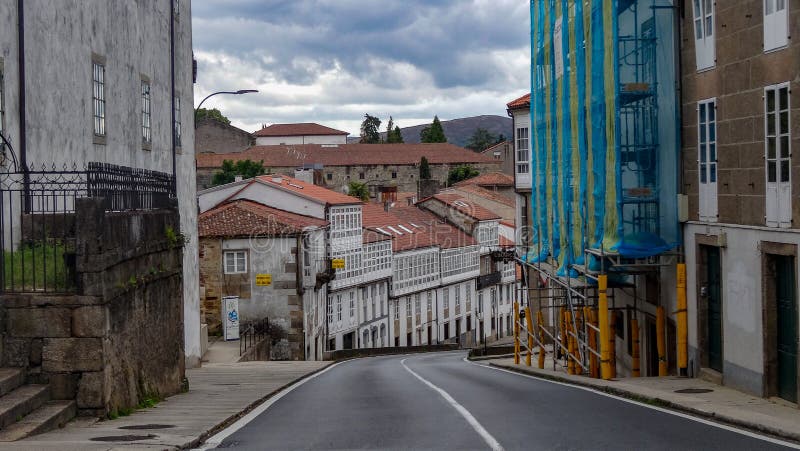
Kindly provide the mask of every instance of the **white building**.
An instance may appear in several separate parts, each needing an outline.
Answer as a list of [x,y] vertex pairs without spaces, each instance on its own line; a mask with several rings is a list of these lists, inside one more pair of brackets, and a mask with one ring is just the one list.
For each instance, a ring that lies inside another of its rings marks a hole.
[[297,123],[293,124],[273,124],[262,128],[254,133],[256,141],[256,145],[277,145],[330,144],[346,144],[348,133],[318,124],[314,123]]
[[[532,167],[531,150],[531,138],[530,93],[508,103],[507,110],[512,119],[514,134],[514,153],[515,157],[514,172],[514,182],[516,193],[516,214],[515,223],[519,232],[520,244],[526,244],[525,239],[529,234],[521,231],[528,231],[532,225],[532,173],[537,169]],[[519,253],[523,255],[527,254],[528,248],[521,248]]]
[[200,357],[200,337],[195,190],[191,1],[151,2],[105,1],[78,2],[67,6],[57,1],[20,2],[5,0],[0,2],[0,111],[0,129],[12,147],[3,146],[4,170],[10,171],[13,158],[22,166],[84,168],[92,161],[163,172],[175,176],[182,234],[187,238],[183,260],[185,353],[187,368],[196,365]]

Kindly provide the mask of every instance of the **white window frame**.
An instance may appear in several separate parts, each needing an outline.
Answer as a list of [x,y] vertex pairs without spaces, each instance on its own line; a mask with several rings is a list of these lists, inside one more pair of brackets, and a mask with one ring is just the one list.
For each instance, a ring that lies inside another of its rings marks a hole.
[[142,121],[142,141],[143,145],[150,145],[152,141],[151,103],[151,86],[149,80],[141,79]]
[[412,315],[412,309],[411,298],[410,296],[406,296],[405,300],[406,304],[406,317],[411,319]]
[[[765,172],[766,190],[766,226],[771,227],[787,228],[792,226],[791,155],[791,90],[789,82],[764,87]],[[781,92],[785,92],[785,106],[781,100]],[[770,96],[773,100],[773,110],[769,109]]]
[[696,66],[698,71],[706,70],[714,67],[716,63],[715,36],[715,0],[692,0],[693,10],[693,20],[692,22],[695,40]]
[[[246,250],[231,250],[223,252],[223,262],[224,274],[243,274],[247,273],[248,263],[248,254]],[[228,258],[229,254],[233,259],[232,269],[230,264],[229,266]],[[238,267],[240,262],[242,263],[242,268]]]
[[350,316],[351,318],[355,317],[355,293],[354,291],[350,291],[349,296],[349,308]]
[[395,320],[399,320],[400,318],[400,301],[401,300],[397,299],[394,305],[395,306],[394,313],[394,318]]
[[455,306],[458,310],[461,306],[461,285],[457,285],[453,288],[455,288]]
[[698,138],[697,145],[698,192],[699,200],[699,220],[706,222],[718,222],[718,164],[717,133],[716,125],[718,116],[715,98],[698,101],[697,110],[697,134]]
[[432,303],[433,297],[433,293],[430,291],[428,291],[427,294],[427,306],[426,311],[429,313],[433,312],[432,311],[432,307],[433,301]]
[[789,43],[789,6],[791,2],[788,0],[763,0],[763,46],[764,52],[768,52],[781,49],[787,47]]
[[174,99],[174,128],[173,126],[174,133],[175,147],[181,147],[182,132],[181,117],[181,105],[180,98],[177,94]]
[[517,161],[516,168],[517,173],[529,173],[530,148],[529,129],[528,127],[519,127],[515,129],[516,139],[516,157]]
[[342,319],[342,301],[341,294],[337,294],[336,297],[336,303],[337,321],[341,321]]
[[105,77],[105,64],[97,60],[92,60],[92,66],[93,104],[93,131],[95,136],[103,137],[106,136],[105,109],[106,104],[105,87],[106,82]]

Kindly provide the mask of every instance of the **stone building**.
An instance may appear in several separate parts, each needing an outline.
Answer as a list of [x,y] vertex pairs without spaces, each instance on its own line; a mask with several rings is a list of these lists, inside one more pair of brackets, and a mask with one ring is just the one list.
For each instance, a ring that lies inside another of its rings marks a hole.
[[688,219],[683,226],[684,248],[686,256],[690,359],[698,372],[730,386],[764,397],[776,396],[793,402],[798,401],[798,316],[797,300],[800,205],[797,198],[800,168],[790,149],[800,147],[800,80],[797,75],[800,64],[800,4],[792,1],[773,0],[759,1],[734,0],[723,2],[687,2],[682,21],[682,192],[688,196]]
[[224,123],[212,118],[206,117],[196,122],[195,131],[195,151],[197,154],[210,152],[211,153],[223,153],[221,154],[240,152],[247,149],[255,144],[255,139],[252,134],[229,124]]
[[419,177],[419,163],[423,155],[428,159],[431,171],[431,178],[445,184],[450,169],[460,165],[469,165],[483,173],[499,171],[500,164],[498,160],[449,144],[374,144],[286,145],[254,146],[242,152],[224,155],[212,154],[197,154],[197,189],[210,187],[213,176],[221,167],[223,160],[245,160],[262,161],[268,172],[294,176],[297,169],[307,168],[319,174],[317,178],[321,185],[336,191],[343,192],[351,181],[367,184],[372,199],[380,199],[383,192],[417,192]]
[[[48,409],[50,427],[63,421],[58,415],[76,408],[84,414],[104,415],[135,406],[148,395],[168,396],[180,391],[185,367],[199,364],[200,350],[193,117],[193,83],[190,2],[111,1],[77,2],[67,7],[56,1],[19,2],[0,1],[0,128],[3,136],[2,197],[7,200],[25,191],[27,197],[2,204],[2,248],[8,253],[35,252],[38,246],[65,250],[53,263],[64,266],[64,280],[2,278],[0,301],[3,339],[2,362],[24,382],[35,383],[37,394],[29,398],[13,397],[19,405],[4,412],[2,427],[33,410],[49,399],[67,402],[60,414]],[[46,213],[57,213],[62,219],[58,226],[48,222]],[[31,387],[18,389],[30,395]]]
[[[532,186],[530,154],[530,132],[531,128],[530,109],[530,92],[507,103],[507,110],[512,119],[514,134],[514,183],[516,194],[516,204],[517,214],[515,220],[521,231],[531,230],[532,224]],[[528,251],[527,247],[519,250],[522,255],[526,255]],[[530,233],[520,233],[524,240]],[[523,241],[524,246],[530,244]]]
[[512,142],[508,141],[503,141],[485,149],[481,152],[482,154],[501,161],[501,170],[503,173],[513,177],[514,173],[514,147]]
[[245,198],[220,204],[202,213],[199,218],[199,248],[200,280],[202,300],[201,311],[210,333],[221,332],[221,296],[239,296],[239,321],[244,324],[268,318],[272,338],[277,340],[270,346],[270,360],[304,359],[303,301],[306,291],[314,291],[316,271],[310,269],[319,262],[313,258],[314,246],[323,242],[324,228],[328,224],[325,220],[276,209]]

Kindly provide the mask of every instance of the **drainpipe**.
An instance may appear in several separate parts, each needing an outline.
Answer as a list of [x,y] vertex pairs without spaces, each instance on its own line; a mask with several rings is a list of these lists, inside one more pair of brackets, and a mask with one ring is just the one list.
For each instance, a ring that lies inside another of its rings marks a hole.
[[176,164],[176,142],[175,125],[176,121],[175,112],[175,41],[174,27],[176,10],[175,12],[175,1],[169,0],[170,6],[170,62],[171,84],[171,108],[172,154],[172,160],[173,194],[177,195]]
[[26,87],[25,64],[25,48],[24,15],[24,0],[18,0],[17,4],[18,22],[18,71],[19,119],[19,148],[20,164],[23,170],[24,208],[25,213],[31,211],[29,192],[29,178],[26,145]]

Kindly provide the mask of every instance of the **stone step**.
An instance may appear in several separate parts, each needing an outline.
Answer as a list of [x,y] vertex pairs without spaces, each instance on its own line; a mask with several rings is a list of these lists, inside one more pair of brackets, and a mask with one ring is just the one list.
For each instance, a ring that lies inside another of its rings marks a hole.
[[5,367],[0,369],[0,397],[23,385],[25,381],[25,373],[24,369],[20,368]]
[[0,429],[4,429],[10,425],[22,419],[28,414],[42,405],[49,400],[50,393],[48,385],[35,385],[31,384],[22,386],[1,397],[0,398]]
[[62,427],[73,418],[76,416],[77,410],[76,402],[69,400],[60,400],[56,401],[51,401],[27,415],[20,421],[11,425],[0,431],[0,442],[7,442],[19,440],[33,435],[42,433],[53,429]]

